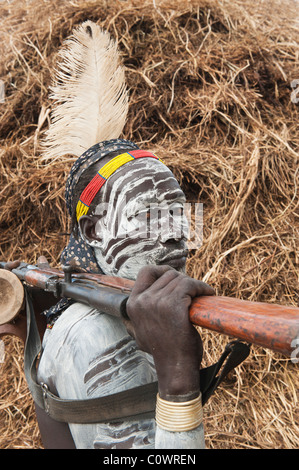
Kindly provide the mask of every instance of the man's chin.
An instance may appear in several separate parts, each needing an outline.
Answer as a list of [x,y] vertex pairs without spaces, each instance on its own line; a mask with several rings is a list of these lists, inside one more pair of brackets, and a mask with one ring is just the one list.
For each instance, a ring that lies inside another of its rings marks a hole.
[[173,268],[179,272],[184,273],[186,272],[186,257],[181,258],[173,259],[163,263],[159,263],[152,259],[148,260],[136,260],[136,258],[132,264],[132,262],[126,263],[122,265],[117,274],[117,276],[133,280],[136,280],[138,273],[142,267],[149,265],[165,265],[169,266]]
[[174,256],[164,260],[163,261],[159,261],[158,257],[149,256],[151,257],[137,256],[131,257],[124,262],[118,269],[110,267],[104,260],[98,251],[99,250],[94,250],[98,265],[100,266],[104,273],[108,275],[112,275],[122,277],[127,279],[136,280],[138,273],[142,267],[149,265],[167,265],[182,273],[186,273],[186,256],[178,256],[178,254],[174,254]]
[[159,263],[159,265],[167,265],[173,268],[179,272],[183,272],[183,274],[186,270],[186,257],[180,257],[182,258],[171,259],[163,263]]

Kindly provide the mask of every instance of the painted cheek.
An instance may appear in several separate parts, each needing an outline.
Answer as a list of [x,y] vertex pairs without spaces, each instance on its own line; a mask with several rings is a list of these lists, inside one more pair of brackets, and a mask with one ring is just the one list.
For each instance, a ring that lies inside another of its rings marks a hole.
[[171,239],[178,240],[178,241],[188,237],[188,230],[189,226],[187,218],[185,215],[181,206],[174,208],[169,208],[164,211],[164,216],[161,225],[161,241],[164,242]]
[[187,218],[183,215],[179,215],[172,217],[170,220],[170,227],[169,225],[170,230],[170,234],[171,238],[178,240],[189,237],[188,236],[188,223]]
[[138,240],[142,240],[147,239],[152,237],[149,230],[147,215],[145,212],[129,219],[124,218],[120,228],[123,230],[119,233],[125,237],[131,238],[138,242]]

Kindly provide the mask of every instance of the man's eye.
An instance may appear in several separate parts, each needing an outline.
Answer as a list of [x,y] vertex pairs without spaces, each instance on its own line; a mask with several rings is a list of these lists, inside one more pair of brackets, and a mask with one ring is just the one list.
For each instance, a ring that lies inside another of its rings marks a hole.
[[170,209],[169,212],[171,216],[182,216],[183,214],[183,209],[182,207],[178,207],[174,209]]

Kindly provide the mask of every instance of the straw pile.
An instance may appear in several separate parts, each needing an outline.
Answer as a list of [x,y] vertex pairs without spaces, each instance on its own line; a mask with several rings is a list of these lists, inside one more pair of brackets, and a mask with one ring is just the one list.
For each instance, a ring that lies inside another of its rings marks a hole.
[[[173,170],[190,200],[204,202],[204,240],[201,248],[190,253],[189,275],[206,280],[222,295],[286,305],[298,305],[298,109],[291,84],[298,76],[298,26],[294,22],[296,11],[293,3],[238,1],[145,1],[141,3],[134,0],[51,2],[14,0],[0,5],[2,55],[0,61],[0,75],[5,85],[5,103],[0,105],[1,224],[0,259],[20,259],[35,263],[39,255],[45,255],[53,266],[57,265],[69,228],[64,203],[64,184],[72,159],[43,164],[40,159],[39,141],[48,124],[50,106],[48,89],[58,47],[74,26],[87,19],[98,22],[115,37],[122,52],[130,93],[130,110],[124,136],[159,154]],[[255,346],[249,358],[225,382],[206,406],[204,415],[207,448],[297,448],[299,444],[298,408],[298,365],[278,354]],[[22,344],[5,337],[6,358],[1,367],[0,448],[42,448],[32,404],[22,373]],[[206,365],[216,361],[228,338],[203,330]]]

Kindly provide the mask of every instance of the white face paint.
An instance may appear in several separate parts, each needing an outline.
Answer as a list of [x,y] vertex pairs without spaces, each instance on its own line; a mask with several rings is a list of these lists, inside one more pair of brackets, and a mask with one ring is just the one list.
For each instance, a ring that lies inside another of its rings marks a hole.
[[184,271],[187,253],[187,248],[185,240],[188,229],[188,224],[183,212],[185,197],[171,171],[163,164],[149,158],[131,162],[118,170],[105,184],[102,189],[102,203],[97,206],[94,212],[99,218],[96,224],[96,239],[87,242],[93,247],[96,259],[100,267],[106,274],[115,275],[131,279],[135,279],[141,267],[150,264],[168,264],[180,271]]

